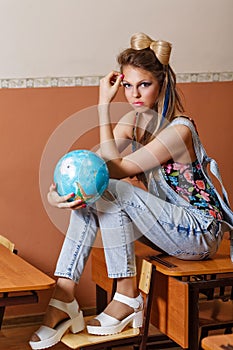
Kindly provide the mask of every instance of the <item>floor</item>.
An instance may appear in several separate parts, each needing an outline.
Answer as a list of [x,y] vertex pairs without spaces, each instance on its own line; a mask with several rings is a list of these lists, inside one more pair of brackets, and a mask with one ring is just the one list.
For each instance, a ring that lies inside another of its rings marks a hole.
[[[3,350],[30,350],[31,348],[28,343],[28,339],[29,340],[32,333],[37,329],[38,329],[38,325],[34,326],[30,325],[31,326],[24,325],[23,326],[11,327],[3,328],[0,332],[0,349]],[[55,350],[68,350],[69,348],[63,344],[59,343],[50,349]],[[132,350],[132,347],[126,347],[122,346],[119,350]],[[178,350],[182,348],[180,348],[173,348],[173,350]]]

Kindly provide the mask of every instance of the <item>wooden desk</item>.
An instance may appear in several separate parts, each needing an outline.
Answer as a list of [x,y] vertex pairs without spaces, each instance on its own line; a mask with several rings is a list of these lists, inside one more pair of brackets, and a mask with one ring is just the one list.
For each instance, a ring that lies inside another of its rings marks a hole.
[[[13,253],[8,249],[2,245],[0,245],[0,292],[3,296],[0,296],[0,330],[1,326],[5,308],[6,306],[38,302],[38,297],[36,291],[52,288],[51,287],[55,284],[54,280],[36,268],[24,260],[19,256]],[[8,294],[12,292],[17,293],[12,296]]]
[[203,349],[206,350],[232,350],[233,348],[233,334],[225,334],[223,335],[209,336],[203,339],[201,344]]
[[[223,286],[230,282],[233,284],[233,277],[222,278],[224,274],[233,272],[233,264],[230,259],[229,252],[230,246],[228,241],[224,239],[219,250],[212,260],[200,261],[194,261],[190,262],[177,259],[170,256],[161,256],[161,254],[139,242],[135,242],[136,259],[139,266],[143,258],[151,262],[153,266],[153,283],[155,286],[153,296],[153,303],[151,311],[151,323],[156,326],[159,330],[177,343],[185,349],[198,350],[198,335],[199,327],[198,320],[199,314],[198,303],[200,290],[205,289],[210,289],[218,285]],[[98,248],[94,248],[92,255],[92,278],[96,285],[97,313],[101,312],[105,306],[107,301],[107,292],[111,292],[113,281],[107,277],[106,267],[103,252]],[[149,258],[147,258],[152,255],[161,258],[163,261],[154,261]],[[219,276],[216,280],[207,278],[211,274]],[[198,280],[190,278],[190,276],[198,276],[202,279]],[[165,266],[164,263],[172,264],[174,266]]]
[[155,290],[155,296],[152,307],[151,322],[164,333],[184,348],[188,348],[194,350],[198,349],[199,319],[199,308],[201,308],[201,304],[199,304],[199,295],[201,291],[207,291],[213,288],[222,287],[230,284],[233,285],[233,262],[231,261],[229,252],[230,248],[230,241],[223,240],[218,251],[212,259],[201,261],[194,261],[190,262],[182,260],[176,259],[170,256],[162,257],[162,261],[176,265],[168,267],[156,261],[151,261],[156,270],[154,284],[158,286]]
[[[218,251],[212,259],[195,261],[189,261],[177,259],[171,256],[162,256],[162,261],[175,265],[173,266],[167,266],[157,261],[152,262],[156,265],[156,270],[162,274],[177,277],[206,274],[206,270],[208,269],[208,274],[225,273],[229,273],[233,272],[233,262],[230,260],[230,241],[224,239],[221,244]],[[229,258],[226,261],[226,254]],[[160,254],[157,255],[160,256]]]

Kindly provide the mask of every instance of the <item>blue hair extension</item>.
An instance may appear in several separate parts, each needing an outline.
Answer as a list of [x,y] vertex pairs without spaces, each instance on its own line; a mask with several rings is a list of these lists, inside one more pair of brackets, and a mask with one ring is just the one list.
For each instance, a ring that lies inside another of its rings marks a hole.
[[167,88],[166,89],[164,101],[162,113],[162,117],[160,125],[161,127],[165,119],[168,108],[169,103],[170,91],[170,85],[168,81],[167,86]]

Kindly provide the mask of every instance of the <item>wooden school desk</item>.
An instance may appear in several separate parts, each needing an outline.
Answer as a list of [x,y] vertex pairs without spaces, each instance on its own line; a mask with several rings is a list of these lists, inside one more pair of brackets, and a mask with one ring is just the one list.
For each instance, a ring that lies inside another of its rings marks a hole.
[[[23,304],[34,303],[38,302],[38,297],[36,292],[42,290],[49,289],[55,284],[54,280],[24,260],[19,256],[15,254],[8,249],[4,246],[0,244],[0,330],[1,327],[5,309],[6,306],[9,306]],[[10,295],[13,291],[14,295]]]

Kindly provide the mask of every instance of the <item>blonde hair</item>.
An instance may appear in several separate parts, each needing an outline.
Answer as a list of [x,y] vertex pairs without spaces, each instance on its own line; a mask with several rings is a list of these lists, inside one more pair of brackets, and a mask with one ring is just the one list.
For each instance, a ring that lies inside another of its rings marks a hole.
[[149,48],[153,51],[160,63],[164,65],[168,65],[169,63],[170,55],[172,47],[171,43],[161,40],[154,41],[147,35],[143,33],[135,33],[131,38],[131,48],[135,49],[136,50],[140,50],[144,49]]

